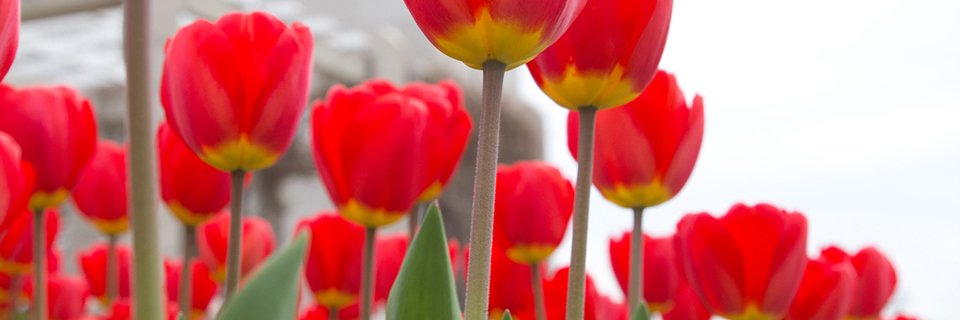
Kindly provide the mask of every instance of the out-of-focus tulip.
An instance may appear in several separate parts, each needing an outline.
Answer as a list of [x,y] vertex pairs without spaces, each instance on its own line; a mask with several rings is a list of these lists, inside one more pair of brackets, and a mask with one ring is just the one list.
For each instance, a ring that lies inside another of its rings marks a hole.
[[224,209],[230,200],[230,174],[219,170],[206,163],[197,156],[173,133],[168,124],[165,122],[160,124],[157,135],[160,183],[162,200],[180,221],[189,226],[196,226]]
[[494,218],[494,237],[506,251],[508,257],[517,263],[530,264],[539,262],[547,258],[562,241],[573,210],[574,192],[572,184],[561,175],[560,171],[543,162],[531,161],[520,161],[511,166],[503,165],[498,166],[496,185],[496,198]]
[[[305,311],[299,316],[298,320],[329,320],[330,312],[328,308],[322,305],[315,305]],[[355,320],[359,319],[359,304],[356,303],[338,310],[338,320]]]
[[602,109],[620,106],[636,98],[650,82],[656,72],[666,41],[672,10],[673,0],[588,0],[586,6],[567,31],[552,45],[528,64],[530,71],[540,88],[558,104],[574,111],[581,107],[593,106]]
[[598,294],[595,305],[596,319],[609,320],[627,320],[627,306],[625,302],[615,302],[610,297]]
[[[25,212],[20,214],[8,225],[6,229],[0,230],[0,273],[23,275],[31,271],[33,256],[33,214]],[[59,227],[59,210],[55,209],[48,209],[44,212],[45,232],[45,250],[49,255]],[[47,268],[55,265],[48,263]]]
[[384,80],[372,80],[350,89],[335,85],[328,93],[326,101],[316,101],[313,110],[313,152],[318,172],[332,199],[346,218],[369,227],[377,227],[393,223],[407,213],[417,201],[435,198],[449,179],[461,156],[471,127],[471,121],[463,105],[459,87],[451,81],[443,81],[436,85],[414,83],[398,88]]
[[100,232],[110,235],[114,235],[125,232],[129,227],[128,187],[129,183],[127,175],[127,153],[126,148],[114,142],[102,139],[98,144],[93,158],[82,172],[73,190],[73,198],[77,208]]
[[297,22],[288,26],[272,15],[262,12],[247,13],[233,12],[223,16],[215,23],[200,19],[181,29],[167,42],[160,91],[161,101],[171,128],[195,154],[212,166],[224,171],[254,171],[274,164],[287,149],[291,142],[302,113],[307,105],[312,65],[313,38],[307,27]]
[[[597,115],[593,183],[608,200],[626,208],[649,207],[660,204],[674,197],[683,187],[691,174],[698,156],[703,136],[704,119],[702,98],[698,95],[694,98],[692,106],[688,106],[674,76],[664,71],[659,71],[654,79],[640,97],[618,108],[599,111]],[[575,159],[578,154],[579,112],[570,112],[568,118],[568,146]]]
[[[216,295],[218,288],[217,283],[212,279],[207,265],[194,259],[191,263],[191,293],[190,295],[191,301],[190,319],[202,319],[212,298]],[[166,290],[166,296],[169,303],[176,304],[179,300],[179,289],[182,266],[182,259],[164,259]]]
[[850,260],[856,272],[857,281],[852,292],[852,301],[850,310],[847,315],[847,319],[866,320],[874,320],[879,319],[880,313],[894,293],[897,280],[896,272],[892,264],[883,254],[873,247],[868,247],[861,250],[852,258],[840,248],[832,248],[822,253],[830,259],[835,260],[851,259]]
[[587,0],[489,0],[467,1],[435,0],[405,0],[406,5],[425,36],[443,53],[473,68],[481,69],[483,63],[491,60],[498,61],[506,65],[508,70],[521,65],[532,59],[564,33],[584,6]]
[[727,214],[718,219],[705,213],[687,215],[679,222],[675,242],[678,258],[691,287],[712,312],[729,319],[779,319],[786,315],[801,283],[806,264],[807,220],[801,213],[790,213],[767,204],[760,204],[753,207],[738,203],[732,207]]
[[[490,319],[501,319],[504,312],[508,310],[512,313],[521,314],[525,311],[534,311],[534,295],[532,287],[532,274],[530,266],[512,261],[503,249],[496,245],[492,250],[491,262],[489,303],[488,307]],[[544,274],[545,266],[539,265],[541,274]],[[545,291],[551,290],[545,287]]]
[[[857,279],[856,272],[848,256],[835,246],[823,250],[820,258],[808,261],[801,285],[785,320],[842,320],[850,310]],[[841,251],[838,253],[831,253],[831,251]]]
[[31,166],[23,161],[21,150],[18,144],[14,141],[12,137],[0,131],[0,230],[5,229],[8,224],[18,215],[26,212],[28,202],[33,190],[34,176]]
[[662,314],[663,320],[709,320],[712,316],[710,312],[705,308],[697,295],[682,278],[674,299],[674,306],[667,312]]
[[[569,267],[565,267],[557,270],[553,277],[544,283],[545,301],[547,312],[547,318],[550,320],[560,320],[565,319],[569,278]],[[587,274],[586,279],[585,295],[584,320],[608,320],[601,317],[607,314],[597,307],[601,298],[595,286],[591,277]],[[625,310],[620,313],[626,315]]]
[[49,303],[48,310],[49,319],[62,320],[77,320],[86,312],[85,305],[90,292],[87,283],[83,278],[61,274],[51,274],[48,278],[48,285],[47,294]]
[[331,212],[322,212],[313,218],[300,221],[297,228],[297,233],[310,231],[311,235],[311,241],[308,247],[305,261],[304,271],[307,282],[314,294],[318,304],[328,308],[342,308],[358,302],[361,278],[362,247],[364,243],[365,232],[364,228]]
[[9,69],[15,57],[18,45],[20,21],[20,1],[14,0],[4,0],[0,2],[0,80],[3,80]]
[[393,284],[397,277],[408,247],[410,242],[410,237],[405,233],[379,237],[376,242],[375,259],[376,266],[375,287],[375,300],[379,303],[386,302]]
[[[198,226],[196,237],[199,260],[207,265],[214,279],[219,283],[225,279],[226,273],[228,238],[229,234],[230,214],[226,212],[222,212]],[[241,277],[245,277],[268,258],[275,248],[276,242],[272,228],[268,222],[258,217],[249,216],[242,219],[241,259],[240,263]]]
[[[643,249],[644,261],[643,288],[644,298],[652,312],[666,313],[672,309],[679,285],[681,275],[676,260],[673,237],[653,238],[643,234],[644,251]],[[609,245],[610,257],[612,267],[621,289],[626,295],[628,288],[629,262],[632,232],[627,231],[618,239],[612,238]]]
[[891,319],[896,320],[919,320],[919,318],[910,316],[902,315],[898,315],[894,318]]
[[24,160],[31,164],[36,174],[36,186],[29,203],[30,207],[35,210],[57,206],[65,200],[76,182],[78,175],[93,155],[96,143],[97,129],[92,105],[87,98],[82,96],[74,89],[60,86],[54,87],[26,87],[17,89],[4,85],[0,85],[0,126],[0,130],[10,135],[21,147]]
[[[93,245],[87,249],[77,252],[80,268],[84,274],[90,287],[91,294],[99,299],[100,301],[105,303],[107,298],[107,275],[108,245],[104,241]],[[132,291],[132,272],[131,268],[132,250],[128,245],[122,244],[117,244],[115,248],[116,260],[116,264],[114,270],[117,270],[117,298],[129,298]]]

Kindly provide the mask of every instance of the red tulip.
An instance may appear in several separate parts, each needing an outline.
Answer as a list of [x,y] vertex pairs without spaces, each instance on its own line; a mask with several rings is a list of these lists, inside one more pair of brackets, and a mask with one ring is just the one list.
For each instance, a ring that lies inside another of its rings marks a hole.
[[836,248],[822,252],[830,259],[839,260],[846,259],[850,260],[856,272],[857,280],[852,293],[852,305],[846,317],[860,320],[879,319],[879,314],[892,296],[897,282],[896,272],[890,261],[874,247],[868,247],[863,249],[851,258],[843,250]]
[[[190,298],[192,298],[190,315],[189,319],[201,319],[205,313],[210,302],[216,294],[218,290],[218,286],[211,276],[207,265],[196,260],[191,260],[191,291]],[[179,291],[182,266],[182,259],[164,259],[165,276],[166,286],[166,296],[169,303],[176,304],[179,300]]]
[[378,303],[382,302],[386,302],[393,284],[397,277],[408,247],[410,242],[410,237],[405,233],[379,237],[376,242],[375,259],[376,266],[375,285],[375,299]]
[[528,64],[530,71],[540,88],[558,104],[574,111],[581,107],[592,106],[602,109],[620,106],[636,98],[650,82],[656,72],[665,44],[670,22],[673,0],[588,0],[586,6],[563,36]]
[[[839,249],[835,247],[825,248],[820,258],[815,260],[809,260],[800,288],[788,314],[785,320],[839,320],[844,318],[850,310],[857,279],[856,272],[849,258]],[[841,251],[838,253],[831,253],[831,251]]]
[[362,247],[365,240],[365,229],[358,225],[330,212],[322,212],[313,218],[300,221],[297,228],[297,233],[310,231],[311,237],[305,261],[304,272],[309,286],[315,295],[316,300],[319,304],[328,308],[342,308],[358,302],[361,278]]
[[215,23],[200,19],[181,29],[167,42],[160,90],[161,100],[171,129],[197,155],[212,166],[224,171],[253,171],[273,165],[287,149],[292,140],[302,113],[308,101],[312,63],[313,38],[307,27],[297,22],[288,26],[272,15],[262,12],[247,13],[233,12],[223,16]]
[[79,212],[93,224],[100,232],[110,235],[114,235],[125,232],[129,227],[128,185],[127,168],[127,153],[126,148],[108,140],[101,140],[98,144],[93,158],[81,174],[79,180],[73,190],[74,194],[73,198]]
[[[226,271],[228,239],[229,233],[230,216],[229,212],[222,212],[198,226],[196,237],[199,260],[207,265],[215,280],[219,283],[225,279]],[[242,231],[240,263],[241,277],[248,275],[269,257],[274,250],[276,241],[272,228],[268,222],[258,217],[249,216],[242,219]]]
[[372,80],[350,89],[335,85],[328,93],[326,101],[316,101],[313,111],[313,143],[314,158],[321,178],[334,202],[346,218],[369,227],[379,227],[396,221],[408,212],[416,202],[436,197],[449,179],[463,151],[471,126],[470,118],[463,105],[459,87],[454,82],[444,81],[436,85],[414,83],[398,88],[384,80]]
[[[0,231],[0,273],[15,275],[22,275],[30,272],[33,259],[33,214],[24,211],[16,217],[6,228]],[[55,209],[48,209],[44,212],[45,230],[46,238],[44,242],[49,257],[54,239],[56,238],[59,226],[59,211]],[[57,263],[48,263],[46,268],[56,267]]]
[[[511,166],[503,165],[498,166],[496,185],[496,198],[494,218],[494,237],[506,251],[507,256],[515,262],[526,264],[532,264],[546,259],[562,241],[573,210],[574,190],[572,184],[561,175],[560,171],[543,162],[531,161],[520,161]],[[531,228],[532,224],[538,227]]]
[[598,294],[596,302],[595,313],[596,311],[596,319],[611,320],[627,320],[627,306],[625,302],[615,302],[610,297]]
[[[544,283],[545,299],[545,303],[547,311],[547,318],[550,320],[561,320],[565,318],[569,277],[569,267],[564,267],[556,272],[552,278]],[[608,320],[608,318],[603,318],[607,313],[602,308],[599,301],[601,297],[596,288],[591,277],[587,274],[586,281],[584,315],[584,320]],[[625,310],[621,310],[620,314],[626,315]]]
[[707,320],[711,319],[712,315],[703,305],[697,295],[682,278],[674,299],[674,306],[667,312],[662,314],[663,320]]
[[[681,276],[676,261],[676,255],[673,242],[673,237],[653,238],[643,235],[644,255],[643,291],[645,300],[652,312],[666,313],[672,309],[679,285]],[[632,233],[627,231],[618,239],[611,239],[609,247],[611,263],[614,273],[624,294],[626,294],[628,289],[629,263]]]
[[[108,247],[107,243],[102,242],[91,245],[88,249],[80,251],[77,254],[80,266],[89,284],[92,295],[96,297],[102,302],[106,302],[107,296],[107,273]],[[116,260],[116,264],[114,270],[117,270],[117,297],[122,298],[126,298],[130,297],[132,282],[132,272],[131,268],[132,250],[128,245],[122,244],[117,244],[115,248]]]
[[[640,97],[621,107],[598,112],[597,117],[593,182],[605,198],[623,207],[630,208],[655,206],[673,198],[687,182],[698,156],[703,136],[704,120],[702,99],[699,95],[694,98],[692,106],[688,107],[673,75],[660,70],[654,79]],[[578,154],[579,112],[570,112],[568,119],[568,146],[575,159]]]
[[[330,319],[330,312],[328,308],[322,305],[315,305],[300,315],[298,319],[301,320],[326,320]],[[347,307],[338,310],[338,317],[335,319],[342,320],[355,320],[359,319],[359,304],[355,303]]]
[[36,187],[30,200],[30,207],[35,210],[57,206],[66,199],[74,185],[80,172],[91,158],[95,150],[97,129],[92,106],[87,98],[83,97],[74,89],[66,87],[26,87],[17,89],[4,85],[0,85],[0,126],[0,130],[12,136],[22,148],[23,160],[31,164],[36,173]]
[[19,38],[20,16],[20,1],[14,0],[4,0],[0,2],[0,80],[3,80],[9,69],[15,57]]
[[90,293],[86,282],[83,278],[61,274],[50,274],[47,280],[48,285],[47,294],[49,303],[48,310],[49,319],[64,320],[79,320],[86,311],[85,307],[87,299]]
[[[492,250],[489,289],[489,300],[488,307],[490,319],[501,319],[503,313],[508,310],[512,313],[521,314],[525,311],[534,311],[534,303],[531,266],[515,262],[508,258],[506,252],[495,244]],[[543,265],[539,265],[542,275],[546,269]],[[545,291],[551,290],[545,287]]]
[[767,204],[761,204],[751,207],[737,203],[725,216],[718,219],[705,213],[687,215],[679,222],[675,242],[678,258],[692,289],[712,312],[729,319],[778,319],[786,315],[800,286],[806,263],[807,221],[801,213],[790,213]]
[[0,132],[0,230],[6,229],[6,226],[10,223],[20,214],[26,212],[27,206],[33,189],[34,175],[32,168],[28,163],[23,162],[21,150],[18,144],[7,134]]
[[482,64],[490,60],[499,61],[511,69],[521,65],[533,58],[556,40],[568,27],[584,6],[586,0],[478,0],[470,2],[446,0],[405,0],[406,5],[425,36],[442,52],[454,59],[458,60],[473,68],[480,69]]
[[189,149],[173,132],[167,123],[163,122],[159,127],[157,135],[160,183],[162,200],[180,221],[189,226],[196,226],[225,208],[230,200],[230,174],[220,171],[204,162]]
[[[117,299],[109,309],[110,313],[102,317],[90,319],[91,320],[133,320],[132,303],[131,299]],[[167,306],[165,319],[170,320],[177,320],[179,312],[175,303],[168,303]],[[81,320],[87,320],[86,318]]]

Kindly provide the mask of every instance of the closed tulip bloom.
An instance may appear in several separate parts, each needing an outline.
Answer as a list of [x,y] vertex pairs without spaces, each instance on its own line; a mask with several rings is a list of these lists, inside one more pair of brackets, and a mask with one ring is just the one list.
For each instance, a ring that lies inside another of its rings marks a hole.
[[[92,245],[88,248],[77,253],[80,268],[90,286],[91,294],[103,302],[107,302],[107,278],[108,244],[101,242]],[[127,244],[117,244],[115,248],[116,252],[116,264],[113,270],[117,270],[117,297],[122,298],[129,298],[132,291],[132,272],[131,268],[132,250]]]
[[157,136],[161,198],[170,210],[180,221],[189,226],[196,226],[224,209],[230,201],[230,174],[219,170],[206,163],[190,150],[170,128],[168,124],[164,122],[159,125]]
[[2,80],[7,73],[14,59],[18,45],[20,21],[20,1],[14,0],[2,0],[0,3],[0,80]]
[[[191,292],[190,296],[192,300],[191,304],[192,310],[184,313],[190,315],[189,319],[202,319],[210,302],[216,294],[218,290],[218,285],[212,278],[207,265],[194,259],[191,263]],[[164,259],[165,276],[166,286],[166,296],[169,303],[177,304],[179,297],[179,287],[183,260],[179,259]]]
[[436,197],[447,181],[460,158],[471,126],[470,119],[463,105],[459,87],[451,81],[444,81],[436,85],[413,83],[398,88],[384,80],[372,80],[350,89],[335,85],[328,93],[326,101],[316,101],[313,111],[313,153],[318,172],[328,192],[344,217],[368,227],[377,227],[393,223],[407,213],[417,201]]
[[[672,309],[677,291],[679,287],[681,274],[676,263],[676,256],[672,237],[654,238],[643,235],[644,240],[643,261],[644,265],[643,284],[644,299],[652,312],[666,313]],[[632,232],[626,232],[618,239],[611,239],[609,247],[611,264],[615,275],[624,294],[628,291],[629,261]]]
[[273,165],[287,149],[290,144],[303,111],[307,104],[312,70],[313,37],[307,27],[297,22],[288,26],[272,15],[262,12],[247,13],[233,12],[223,16],[215,23],[200,19],[181,29],[167,42],[161,82],[160,97],[171,129],[195,153],[207,163],[223,171],[253,171]]
[[482,64],[490,60],[498,61],[506,65],[508,70],[521,65],[533,58],[556,40],[567,29],[584,6],[586,0],[488,0],[466,1],[438,0],[404,0],[414,19],[428,40],[443,53],[473,68],[480,69]]
[[101,232],[110,235],[114,235],[128,231],[129,224],[128,187],[129,183],[127,175],[127,152],[125,147],[109,140],[102,140],[98,143],[94,157],[83,171],[73,191],[73,198],[79,212]]
[[36,185],[29,204],[34,210],[57,206],[65,200],[76,182],[78,175],[92,157],[96,145],[97,129],[93,109],[88,99],[82,96],[74,89],[60,86],[52,87],[27,87],[15,89],[6,85],[0,85],[0,115],[0,130],[10,135],[21,147],[23,160],[30,163],[36,174]]
[[49,319],[56,320],[80,320],[86,311],[86,302],[90,293],[87,283],[83,278],[62,274],[52,274],[47,277],[48,285],[47,294],[49,303],[48,310]]
[[672,10],[673,0],[588,0],[586,6],[563,36],[528,64],[530,71],[539,87],[558,104],[574,111],[581,107],[593,106],[602,109],[617,107],[635,99],[651,81],[657,69],[666,41]]
[[[226,273],[228,239],[229,233],[230,213],[222,212],[198,226],[196,236],[198,255],[199,260],[207,265],[215,280],[219,283],[225,279]],[[270,256],[276,245],[276,240],[272,228],[268,222],[258,217],[249,216],[242,219],[242,231],[240,264],[241,278],[246,277]]]
[[791,307],[790,312],[784,320],[842,320],[850,310],[857,279],[856,272],[849,258],[842,251],[837,254],[830,251],[841,251],[835,247],[824,249],[820,258],[808,261],[801,285]]
[[313,218],[300,221],[297,228],[297,233],[304,232],[310,232],[311,236],[305,261],[304,272],[308,284],[315,296],[317,303],[328,308],[344,308],[359,301],[361,276],[362,248],[366,232],[364,228],[331,212],[322,212]]
[[[674,76],[664,71],[659,71],[654,79],[640,97],[618,108],[599,111],[597,115],[593,182],[605,198],[625,208],[650,207],[660,204],[674,197],[684,186],[691,174],[699,154],[704,131],[704,118],[702,98],[698,95],[694,99],[692,105],[688,106]],[[573,156],[577,159],[578,151],[579,113],[571,111],[568,118],[568,145]]]
[[27,206],[33,187],[34,174],[30,165],[23,162],[21,149],[17,143],[7,134],[0,132],[0,230],[4,229],[15,217],[26,212]]
[[[5,229],[0,230],[0,273],[15,275],[23,275],[30,272],[33,260],[33,215],[28,212],[23,212],[10,222]],[[45,250],[50,257],[52,245],[56,237],[59,227],[59,211],[55,209],[47,209],[44,213],[45,233]],[[47,263],[47,268],[56,267],[57,263]]]
[[545,163],[536,161],[522,161],[511,165],[500,165],[497,172],[494,223],[494,237],[506,251],[508,257],[517,263],[530,264],[539,262],[547,258],[562,241],[573,211],[574,191],[572,184],[562,176],[559,170]]
[[690,287],[682,278],[674,299],[674,306],[667,312],[662,314],[663,320],[707,320],[711,319],[712,315],[703,305],[696,293]]
[[740,203],[732,207],[725,216],[717,218],[705,213],[687,215],[679,222],[675,242],[678,258],[690,286],[713,313],[729,319],[742,320],[755,320],[778,319],[786,315],[801,283],[806,265],[807,220],[801,213],[790,213],[765,203],[750,207]]
[[[857,274],[857,284],[854,289],[852,306],[847,318],[859,320],[874,320],[879,319],[879,314],[892,296],[896,287],[897,277],[896,272],[891,262],[878,250],[872,246],[863,249],[850,259]],[[840,249],[824,252],[835,259],[841,259],[848,256]]]

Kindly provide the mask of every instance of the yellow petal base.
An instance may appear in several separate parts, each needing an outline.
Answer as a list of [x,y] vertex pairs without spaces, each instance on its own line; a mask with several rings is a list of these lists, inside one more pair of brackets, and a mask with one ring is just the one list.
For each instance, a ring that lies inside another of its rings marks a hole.
[[618,205],[625,208],[650,207],[660,204],[674,197],[661,183],[658,178],[647,185],[639,185],[627,186],[618,184],[613,188],[599,188],[604,197]]
[[597,74],[581,73],[574,65],[570,65],[565,68],[564,74],[560,79],[544,78],[540,88],[558,104],[573,111],[577,111],[579,107],[594,106],[601,110],[620,106],[638,98],[641,92],[635,92],[633,83],[628,79],[623,79],[623,69],[620,65],[616,66],[611,74]]
[[443,185],[438,181],[436,181],[425,190],[420,196],[417,201],[423,203],[429,202],[438,198],[443,190]]
[[214,167],[222,171],[229,172],[240,170],[249,172],[265,168],[271,166],[278,160],[280,155],[267,148],[251,143],[247,135],[241,135],[239,140],[228,142],[214,147],[202,146],[203,154],[198,155],[202,160]]
[[108,235],[114,235],[125,232],[129,229],[129,219],[125,218],[113,220],[97,219],[91,219],[91,222],[102,232]]
[[0,273],[11,275],[23,275],[31,272],[31,263],[25,263],[13,262],[5,260],[0,260]]
[[34,192],[29,201],[29,206],[31,210],[41,210],[58,206],[69,196],[69,190],[62,188],[50,193],[39,191]]
[[377,228],[395,222],[404,216],[407,212],[391,212],[381,208],[371,208],[359,202],[355,199],[350,199],[346,204],[340,208],[341,215],[345,218],[367,227]]
[[519,245],[516,245],[506,250],[506,256],[515,262],[529,265],[544,260],[555,250],[555,246],[532,244],[523,244]]
[[464,63],[468,66],[477,69],[482,69],[482,65],[489,60],[499,61],[506,65],[506,70],[511,70],[532,60],[550,44],[542,44],[542,27],[535,32],[525,32],[524,28],[506,23],[494,21],[487,10],[483,10],[474,24],[454,27],[444,35],[438,36],[435,40],[436,47],[445,54]]
[[327,289],[316,293],[315,297],[318,303],[328,308],[342,308],[348,306],[356,301],[357,295],[338,290],[339,289]]
[[186,225],[195,227],[199,225],[214,215],[216,213],[211,213],[199,214],[191,212],[191,211],[183,206],[177,201],[172,201],[166,204],[170,210],[180,221]]
[[756,304],[749,304],[743,314],[737,315],[720,315],[723,317],[732,320],[773,320],[782,319],[782,314],[781,316],[771,315],[765,314],[760,311]]

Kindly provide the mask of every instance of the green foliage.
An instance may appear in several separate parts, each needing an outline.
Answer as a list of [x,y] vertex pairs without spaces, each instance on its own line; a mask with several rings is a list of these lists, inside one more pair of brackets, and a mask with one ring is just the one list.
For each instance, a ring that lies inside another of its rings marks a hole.
[[250,279],[246,283],[236,295],[226,303],[221,320],[295,319],[299,289],[299,278],[308,239],[308,235],[303,234],[284,250],[276,254]]
[[513,320],[513,319],[508,309],[503,315],[502,318],[502,320]]
[[419,231],[412,241],[388,298],[386,320],[412,320],[433,319],[444,320],[462,319],[458,301],[445,233],[440,212],[435,203],[428,208]]
[[651,316],[649,308],[646,303],[641,303],[638,307],[636,311],[634,313],[632,317],[632,320],[650,320]]

